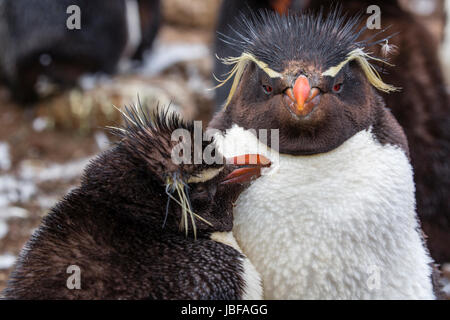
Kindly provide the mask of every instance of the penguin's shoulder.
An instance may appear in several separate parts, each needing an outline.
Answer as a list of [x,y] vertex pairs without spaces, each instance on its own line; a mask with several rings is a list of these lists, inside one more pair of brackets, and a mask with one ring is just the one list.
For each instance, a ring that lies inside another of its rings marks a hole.
[[403,129],[397,121],[391,112],[389,108],[381,108],[376,114],[374,123],[372,126],[372,130],[374,137],[380,144],[384,145],[388,144],[392,145],[397,146],[409,157],[409,150],[407,138],[405,134]]

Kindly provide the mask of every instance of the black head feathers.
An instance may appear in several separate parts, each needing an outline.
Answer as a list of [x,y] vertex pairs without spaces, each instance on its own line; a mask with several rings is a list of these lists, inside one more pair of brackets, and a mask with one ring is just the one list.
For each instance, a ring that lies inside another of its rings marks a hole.
[[147,163],[149,169],[164,182],[166,175],[170,175],[181,170],[171,161],[171,154],[174,144],[171,140],[171,135],[174,130],[179,129],[184,129],[189,132],[193,131],[193,126],[188,124],[183,121],[174,113],[169,114],[168,111],[161,111],[158,106],[154,112],[145,111],[146,108],[140,105],[126,106],[124,111],[119,110],[122,114],[124,122],[124,127],[109,127],[113,133],[121,138],[119,144],[126,148],[132,156]]
[[269,65],[274,71],[283,72],[285,61],[303,59],[316,62],[329,67],[335,66],[345,59],[349,52],[367,45],[365,41],[358,42],[359,34],[364,30],[358,30],[360,20],[358,15],[348,20],[339,8],[325,18],[321,12],[317,14],[306,13],[299,15],[280,15],[274,11],[262,10],[254,12],[248,17],[241,14],[237,23],[240,32],[235,31],[235,39],[222,34],[223,41],[237,48],[239,52],[247,52]]
[[[204,142],[201,128],[196,128],[193,122],[186,122],[177,114],[173,112],[168,108],[164,108],[156,107],[154,111],[149,112],[146,107],[139,104],[130,107],[126,107],[124,111],[120,111],[123,117],[124,123],[124,127],[109,127],[110,130],[121,139],[119,143],[127,149],[133,156],[146,161],[150,169],[166,183],[168,176],[178,176],[181,178],[186,179],[207,168],[221,167],[224,161],[217,161],[217,164],[210,164],[206,165],[202,156],[204,149],[211,145],[213,140]],[[215,158],[215,152],[213,148],[211,157]],[[194,136],[196,132],[201,134],[199,138]],[[195,152],[200,153],[195,159]],[[178,130],[179,134],[173,134]]]
[[[195,128],[195,123],[182,120],[181,116],[167,108],[161,108],[157,107],[151,112],[139,103],[120,111],[123,117],[124,123],[123,128],[115,127],[110,127],[111,131],[121,139],[118,144],[126,149],[128,157],[132,156],[140,163],[144,162],[146,167],[159,181],[164,188],[167,196],[166,215],[163,225],[165,225],[171,199],[182,208],[181,228],[188,232],[188,220],[189,216],[196,236],[196,230],[194,218],[209,224],[209,222],[192,211],[192,206],[189,197],[189,190],[188,183],[204,182],[215,177],[222,171],[225,162],[222,155],[218,154],[219,161],[207,164],[202,156],[205,149],[212,145],[213,141],[204,141],[201,128]],[[200,157],[194,158],[194,152],[200,151]],[[211,157],[215,159],[215,151],[213,147]],[[173,135],[177,129],[180,134]],[[200,133],[200,137],[196,136],[196,131]],[[202,145],[195,145],[199,144],[198,137]]]

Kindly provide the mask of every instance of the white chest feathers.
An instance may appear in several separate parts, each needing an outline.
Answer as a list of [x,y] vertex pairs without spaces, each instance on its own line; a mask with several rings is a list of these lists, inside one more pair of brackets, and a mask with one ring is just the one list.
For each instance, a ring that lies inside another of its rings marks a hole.
[[272,159],[273,165],[241,195],[234,210],[234,233],[244,253],[248,256],[262,277],[264,294],[266,299],[434,299],[431,279],[430,258],[424,246],[416,218],[413,175],[408,159],[402,150],[392,145],[381,145],[373,137],[371,130],[361,131],[336,149],[328,153],[310,156],[294,156],[279,154],[260,143],[252,133],[234,125],[224,136],[217,135],[219,150],[227,157],[247,153],[261,153]]

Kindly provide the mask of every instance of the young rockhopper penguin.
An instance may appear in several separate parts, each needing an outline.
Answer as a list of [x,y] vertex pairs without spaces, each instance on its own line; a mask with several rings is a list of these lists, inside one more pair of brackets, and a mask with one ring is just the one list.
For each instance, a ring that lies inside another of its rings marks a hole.
[[[164,114],[146,115],[138,110],[127,111],[127,128],[113,130],[122,138],[115,147],[97,157],[86,169],[80,187],[72,191],[52,209],[22,251],[4,294],[5,299],[260,299],[262,295],[260,279],[254,268],[240,250],[232,234],[232,207],[240,192],[246,188],[251,179],[260,175],[261,168],[268,165],[267,159],[263,157],[234,158],[221,164],[175,164],[172,159],[172,148],[180,143],[171,139],[173,130],[184,130],[193,138],[194,126],[181,121],[177,116]],[[79,289],[68,289],[71,266],[79,268]],[[203,151],[209,143],[203,142]],[[192,147],[186,144],[186,150]]]
[[[377,92],[389,92],[397,89],[383,82],[371,62],[385,62],[370,54],[369,47],[377,44],[359,40],[358,18],[345,19],[338,9],[325,19],[322,15],[281,16],[275,13],[261,12],[250,19],[242,19],[241,32],[226,41],[241,48],[242,55],[224,59],[224,63],[234,66],[227,80],[233,81],[225,108],[211,121],[210,127],[224,131],[215,137],[220,150],[227,157],[243,153],[262,153],[272,160],[270,172],[259,179],[241,194],[234,209],[234,233],[242,249],[262,275],[265,299],[435,299],[431,277],[432,261],[425,246],[416,214],[413,177],[405,135]],[[278,149],[272,138],[264,144],[250,129],[279,129]]]

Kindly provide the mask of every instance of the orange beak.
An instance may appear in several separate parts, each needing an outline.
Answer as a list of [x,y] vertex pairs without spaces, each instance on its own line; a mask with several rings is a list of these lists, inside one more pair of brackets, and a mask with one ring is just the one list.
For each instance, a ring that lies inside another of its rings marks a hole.
[[286,93],[292,101],[296,103],[296,108],[291,108],[294,113],[301,116],[305,116],[309,114],[312,110],[315,104],[311,100],[315,98],[320,92],[319,89],[315,88],[311,89],[308,79],[302,75],[297,78],[295,82],[293,89],[286,90]]
[[261,176],[261,169],[264,167],[268,167],[271,165],[271,161],[263,155],[257,154],[247,154],[243,155],[234,157],[226,159],[226,163],[235,165],[239,167],[231,172],[230,174],[225,177],[221,184],[242,183],[248,182],[255,178]]
[[297,106],[298,110],[301,111],[304,107],[305,102],[309,95],[311,89],[309,83],[308,79],[304,76],[299,76],[301,77],[298,77],[294,85],[293,92]]

